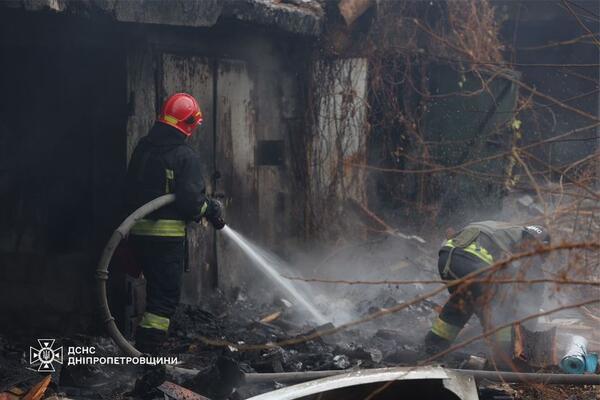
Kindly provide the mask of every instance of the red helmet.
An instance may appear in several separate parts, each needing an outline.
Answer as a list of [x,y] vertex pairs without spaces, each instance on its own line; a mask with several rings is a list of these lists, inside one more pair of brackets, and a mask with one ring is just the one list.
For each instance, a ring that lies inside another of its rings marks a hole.
[[186,136],[190,136],[195,128],[202,123],[203,119],[201,110],[195,98],[188,94],[184,93],[177,93],[170,96],[164,103],[160,115],[159,113],[158,121],[172,126],[180,131]]

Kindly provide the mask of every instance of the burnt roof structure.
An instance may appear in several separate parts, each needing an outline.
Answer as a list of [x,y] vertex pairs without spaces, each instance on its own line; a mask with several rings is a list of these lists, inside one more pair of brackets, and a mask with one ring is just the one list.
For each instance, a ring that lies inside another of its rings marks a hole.
[[314,0],[187,0],[156,0],[152,1],[136,0],[121,1],[115,0],[14,0],[1,3],[4,7],[22,8],[28,11],[41,11],[48,10],[61,13],[83,14],[100,12],[108,15],[118,22],[127,22],[195,27],[210,27],[215,25],[220,18],[230,18],[250,23],[274,27],[290,33],[311,36],[318,36],[322,30],[324,14],[320,3]]

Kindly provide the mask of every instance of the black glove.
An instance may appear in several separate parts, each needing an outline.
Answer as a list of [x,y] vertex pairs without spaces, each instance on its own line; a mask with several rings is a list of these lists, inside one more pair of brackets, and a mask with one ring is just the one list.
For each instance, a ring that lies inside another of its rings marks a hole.
[[222,217],[222,210],[223,206],[218,200],[214,199],[208,199],[208,205],[206,211],[204,215],[207,220],[212,224],[215,229],[220,230],[225,226],[225,222]]

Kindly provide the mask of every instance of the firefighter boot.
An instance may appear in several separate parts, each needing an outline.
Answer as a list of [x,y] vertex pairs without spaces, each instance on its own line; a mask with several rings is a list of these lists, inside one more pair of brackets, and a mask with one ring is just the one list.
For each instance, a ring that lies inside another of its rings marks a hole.
[[145,365],[143,368],[142,377],[136,380],[132,394],[145,400],[148,399],[153,399],[161,396],[161,392],[156,388],[166,380],[166,369],[165,365]]
[[[142,377],[135,382],[133,394],[143,399],[150,399],[159,397],[160,393],[156,388],[166,380],[166,369],[164,365],[145,365],[143,369]],[[163,330],[142,327],[138,326],[136,333],[136,348],[146,356],[156,356],[160,354],[162,346],[166,340],[167,332]]]
[[445,350],[450,347],[451,343],[452,342],[439,336],[430,330],[425,337],[424,341],[425,349],[425,353],[430,356],[438,353]]
[[136,331],[136,335],[135,339],[136,347],[141,353],[153,355],[158,355],[167,337],[167,332],[163,330],[156,329],[150,328],[146,328],[139,326]]

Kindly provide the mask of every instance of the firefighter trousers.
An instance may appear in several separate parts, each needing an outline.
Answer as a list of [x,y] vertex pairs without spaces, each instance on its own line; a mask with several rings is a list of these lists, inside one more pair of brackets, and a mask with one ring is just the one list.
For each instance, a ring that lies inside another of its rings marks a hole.
[[[483,326],[487,325],[489,309],[488,305],[494,295],[495,290],[493,285],[473,282],[448,288],[450,297],[444,305],[439,315],[425,339],[426,350],[430,353],[436,353],[450,346],[456,337],[472,316],[475,313]],[[439,252],[438,267],[441,278],[446,281],[458,279],[487,266],[485,262],[459,249],[455,249],[452,253],[448,272],[444,272],[450,252],[446,247]],[[482,279],[484,276],[479,276],[475,279]]]
[[142,353],[156,353],[166,339],[171,317],[174,313],[179,301],[181,291],[183,270],[186,253],[185,248],[185,237],[167,238],[152,236],[131,235],[129,239],[138,260],[141,265],[146,282],[146,309],[141,322],[136,331],[136,346]]

